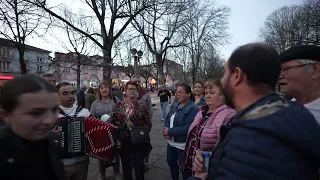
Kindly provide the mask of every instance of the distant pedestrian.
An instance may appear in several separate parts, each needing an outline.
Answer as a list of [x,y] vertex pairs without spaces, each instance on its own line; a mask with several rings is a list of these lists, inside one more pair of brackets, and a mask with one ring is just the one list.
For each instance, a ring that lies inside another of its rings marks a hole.
[[82,86],[78,92],[77,95],[77,105],[81,107],[85,108],[85,92],[87,88],[86,86]]
[[158,97],[160,97],[160,102],[162,113],[162,120],[163,122],[166,116],[166,112],[167,106],[169,104],[171,104],[171,93],[167,90],[165,85],[164,84],[158,92]]
[[95,97],[94,90],[91,86],[89,89],[88,87],[87,93],[85,95],[85,108],[89,110],[91,109],[91,106],[94,101],[95,101]]

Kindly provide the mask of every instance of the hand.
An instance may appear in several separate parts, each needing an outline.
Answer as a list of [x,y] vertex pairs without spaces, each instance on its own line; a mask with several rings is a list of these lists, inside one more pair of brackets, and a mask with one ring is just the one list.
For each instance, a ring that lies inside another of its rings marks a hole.
[[171,140],[172,139],[171,136],[165,136],[163,137],[167,140]]
[[195,172],[194,177],[200,178],[202,180],[206,180],[208,176],[208,172],[204,172],[202,173],[196,173]]
[[168,103],[171,104],[171,100],[169,100]]
[[58,130],[57,124],[51,131],[55,133],[56,133],[61,136],[61,132],[62,131]]
[[168,136],[168,128],[164,128],[163,130],[163,134],[164,136]]
[[193,171],[196,173],[204,173],[204,160],[202,156],[203,151],[202,153],[202,151],[197,151],[197,152],[194,158],[193,163]]

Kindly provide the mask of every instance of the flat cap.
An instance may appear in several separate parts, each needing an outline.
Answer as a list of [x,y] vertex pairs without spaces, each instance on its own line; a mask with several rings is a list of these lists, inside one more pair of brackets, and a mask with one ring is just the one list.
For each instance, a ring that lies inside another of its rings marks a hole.
[[319,61],[320,63],[320,47],[315,45],[302,45],[300,46],[295,46],[288,49],[280,54],[280,59],[281,63],[282,63],[293,60],[301,59]]

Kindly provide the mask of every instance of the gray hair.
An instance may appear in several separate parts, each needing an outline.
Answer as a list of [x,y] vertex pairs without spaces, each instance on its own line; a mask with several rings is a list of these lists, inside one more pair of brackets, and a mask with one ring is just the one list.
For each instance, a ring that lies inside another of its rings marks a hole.
[[319,61],[305,59],[298,59],[296,60],[303,64],[309,64],[318,62]]

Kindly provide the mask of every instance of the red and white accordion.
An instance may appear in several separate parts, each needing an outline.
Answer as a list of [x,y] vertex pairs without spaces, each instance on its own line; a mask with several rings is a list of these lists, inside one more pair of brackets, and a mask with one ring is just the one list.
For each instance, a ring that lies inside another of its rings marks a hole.
[[57,122],[58,129],[61,131],[61,158],[69,158],[79,156],[88,155],[98,159],[107,161],[112,160],[114,147],[116,144],[115,136],[113,135],[117,132],[117,127],[109,123],[105,122],[93,117],[69,117],[60,118]]

